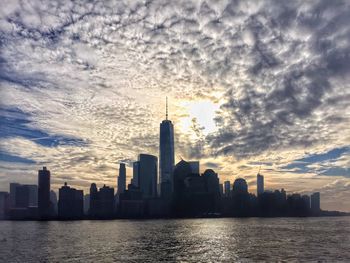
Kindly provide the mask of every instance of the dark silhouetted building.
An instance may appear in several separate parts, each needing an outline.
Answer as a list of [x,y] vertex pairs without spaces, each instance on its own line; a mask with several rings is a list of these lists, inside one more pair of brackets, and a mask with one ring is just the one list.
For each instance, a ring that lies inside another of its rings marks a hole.
[[245,194],[248,193],[248,186],[246,180],[242,178],[239,178],[235,180],[233,184],[233,194],[243,194],[241,193]]
[[58,200],[56,192],[53,190],[51,190],[50,193],[50,200],[52,208],[53,213],[56,217],[58,214]]
[[219,185],[220,191],[220,196],[223,197],[224,195],[224,186],[221,182]]
[[219,197],[220,195],[220,191],[218,174],[213,170],[211,169],[207,169],[203,174],[206,186],[206,190],[209,194],[213,194],[214,196]]
[[83,216],[83,190],[77,190],[68,186],[66,182],[59,190],[58,212],[58,217],[61,219],[81,219]]
[[156,198],[157,196],[157,174],[158,168],[157,170],[158,162],[157,157],[152,155],[146,154],[140,154],[139,157],[139,165],[138,169],[139,181],[139,188],[143,195],[143,198]]
[[45,167],[43,167],[43,169],[38,171],[38,207],[39,217],[42,219],[46,219],[50,218],[51,214],[51,208],[50,203],[51,205],[50,198],[50,171]]
[[120,163],[119,172],[118,181],[117,194],[119,194],[123,193],[126,189],[126,168],[124,163]]
[[188,162],[191,168],[192,173],[195,174],[200,174],[200,162],[198,161],[190,161]]
[[99,189],[99,213],[99,217],[106,218],[110,218],[114,216],[115,207],[114,204],[114,188],[109,187],[105,185],[103,187]]
[[137,161],[133,163],[133,176],[131,180],[131,184],[136,187],[139,187],[139,163],[140,165],[139,161]]
[[227,197],[229,197],[231,192],[231,186],[230,181],[225,181],[224,184],[224,195]]
[[96,184],[92,183],[90,189],[90,203],[89,216],[93,218],[100,218],[105,219],[112,218],[115,214],[115,205],[114,188],[109,187],[105,185],[101,188],[97,190]]
[[183,194],[185,190],[185,181],[186,177],[191,176],[192,172],[192,171],[191,167],[189,163],[183,160],[182,160],[178,163],[177,163],[174,169],[173,176],[174,190],[174,194],[177,196],[179,196]]
[[24,185],[16,183],[10,183],[10,203],[12,208],[18,208],[37,207],[38,205],[38,189],[37,185]]
[[160,195],[165,198],[169,198],[172,193],[172,175],[174,167],[175,158],[174,157],[174,130],[172,122],[168,118],[168,105],[166,101],[166,119],[161,122],[160,126],[160,130],[159,159],[160,181]]
[[95,217],[97,217],[98,213],[98,200],[99,200],[97,187],[95,183],[92,183],[90,187],[90,197],[89,195],[90,200],[89,215],[94,218]]
[[8,212],[10,208],[10,196],[8,192],[0,192],[0,220],[6,219],[8,215]]
[[320,204],[320,193],[318,192],[314,192],[316,193],[311,194],[311,211],[314,213],[319,213],[321,211]]
[[257,175],[257,196],[258,196],[264,192],[264,176],[259,173]]
[[203,216],[215,214],[219,211],[220,203],[220,191],[218,175],[211,169],[207,169],[201,176],[198,172],[199,170],[198,161],[194,170],[190,163],[182,160],[175,166],[173,176],[174,185],[173,208],[173,215],[178,217],[197,216]]
[[21,185],[18,183],[10,183],[10,192],[9,196],[10,202],[10,208],[15,208],[16,206],[16,190],[17,186]]
[[18,185],[16,188],[15,203],[15,207],[18,208],[27,208],[29,205],[29,188],[25,185]]
[[84,214],[87,215],[89,214],[90,204],[90,194],[86,194],[85,196],[84,194]]

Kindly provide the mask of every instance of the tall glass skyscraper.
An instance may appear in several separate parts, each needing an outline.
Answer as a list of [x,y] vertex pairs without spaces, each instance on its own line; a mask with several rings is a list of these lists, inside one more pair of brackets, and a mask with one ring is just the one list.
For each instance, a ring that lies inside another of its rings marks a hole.
[[158,164],[158,158],[155,156],[147,154],[141,154],[140,153],[138,162],[139,162],[138,168],[139,182],[139,187],[142,193],[143,198],[156,198],[157,196],[157,186]]
[[173,186],[172,177],[174,166],[174,130],[172,122],[168,118],[168,103],[166,99],[166,119],[161,122],[160,127],[160,147],[159,160],[160,166],[159,164],[160,176],[160,193],[162,197],[168,197],[171,195]]
[[117,191],[118,194],[124,193],[124,192],[126,189],[126,168],[124,163],[120,163],[119,172],[118,180]]
[[38,204],[39,216],[41,219],[45,219],[49,217],[50,217],[50,171],[45,167],[43,167],[43,169],[38,171]]
[[259,173],[257,175],[257,194],[258,196],[262,194],[263,192],[264,194],[264,176]]

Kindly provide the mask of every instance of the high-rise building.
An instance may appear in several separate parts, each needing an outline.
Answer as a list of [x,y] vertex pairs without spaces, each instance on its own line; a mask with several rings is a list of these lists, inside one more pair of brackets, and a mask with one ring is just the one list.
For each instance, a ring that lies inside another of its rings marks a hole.
[[220,196],[220,191],[218,174],[214,171],[211,169],[206,169],[202,176],[204,178],[206,186],[206,189],[209,194],[213,194],[216,196]]
[[143,198],[153,198],[157,197],[157,171],[158,161],[157,157],[152,155],[146,154],[140,154],[139,157],[139,167],[138,171],[139,177],[139,186],[143,196]]
[[220,183],[219,186],[220,192],[220,196],[223,197],[224,195],[224,187],[222,183]]
[[92,183],[90,187],[90,200],[89,215],[93,217],[96,217],[98,213],[98,192],[97,187],[95,183]]
[[99,217],[104,218],[111,218],[114,214],[114,208],[115,210],[114,201],[115,201],[114,196],[114,188],[109,187],[105,185],[103,187],[99,189],[98,197],[99,205],[99,214],[98,212]]
[[119,194],[123,193],[126,189],[126,168],[124,163],[120,163],[119,172],[118,181],[117,194]]
[[200,162],[198,161],[190,161],[188,162],[191,168],[193,174],[200,174]]
[[43,219],[50,217],[50,171],[45,167],[43,167],[43,169],[38,171],[38,206],[39,216],[42,220]]
[[160,142],[159,151],[160,149],[159,158],[160,182],[160,188],[161,196],[166,197],[171,195],[173,182],[172,181],[172,175],[174,167],[175,158],[174,157],[174,128],[172,122],[168,118],[168,103],[166,99],[166,119],[161,122],[160,127]]
[[25,185],[18,185],[16,188],[15,203],[15,207],[18,208],[25,208],[29,207],[29,188]]
[[33,207],[37,207],[38,205],[38,186],[36,185],[25,185],[28,187],[29,191],[29,206]]
[[50,200],[52,207],[53,212],[56,216],[58,213],[58,200],[56,192],[53,190],[51,190],[50,193]]
[[109,187],[105,185],[97,191],[97,187],[95,183],[92,183],[90,189],[90,200],[89,215],[94,218],[112,218],[114,214],[115,209],[115,205],[114,188]]
[[68,186],[66,182],[59,190],[58,212],[58,214],[59,218],[64,219],[79,219],[83,217],[83,191],[81,190],[77,190]]
[[8,211],[10,207],[10,197],[8,192],[0,192],[0,220],[3,219],[5,219],[7,217]]
[[37,185],[24,185],[17,183],[10,183],[10,202],[11,208],[18,208],[37,207],[38,205],[38,189]]
[[224,184],[224,193],[226,197],[229,197],[230,196],[231,188],[230,181],[225,181]]
[[257,196],[261,195],[264,191],[264,176],[259,173],[257,175]]
[[139,187],[139,161],[137,161],[133,163],[133,175],[132,182],[131,182],[134,187]]
[[10,192],[9,196],[10,202],[10,208],[15,208],[16,206],[16,190],[17,186],[21,185],[17,183],[10,183]]
[[90,207],[90,194],[86,194],[85,196],[84,194],[84,214],[87,215],[88,215]]
[[320,205],[320,193],[318,192],[314,192],[316,193],[311,194],[311,210],[314,212],[319,212],[321,210]]
[[235,180],[233,186],[233,193],[236,194],[247,194],[248,192],[248,186],[246,180],[242,178],[239,178]]

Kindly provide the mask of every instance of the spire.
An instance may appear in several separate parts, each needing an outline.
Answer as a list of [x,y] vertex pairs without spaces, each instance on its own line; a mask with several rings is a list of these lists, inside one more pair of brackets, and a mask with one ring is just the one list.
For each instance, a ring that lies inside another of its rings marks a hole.
[[166,120],[168,120],[168,97],[166,97]]

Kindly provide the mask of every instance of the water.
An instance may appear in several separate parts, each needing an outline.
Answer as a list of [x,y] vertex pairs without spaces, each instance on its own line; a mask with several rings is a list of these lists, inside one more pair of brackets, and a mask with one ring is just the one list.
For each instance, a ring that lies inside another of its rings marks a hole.
[[339,261],[350,262],[350,216],[333,218],[279,218],[263,219],[259,218],[241,219],[195,219],[173,220],[126,220],[104,221],[50,222],[20,222],[0,221],[0,262],[160,262],[173,262],[177,261],[188,262],[228,262],[237,261],[241,262],[262,261]]

